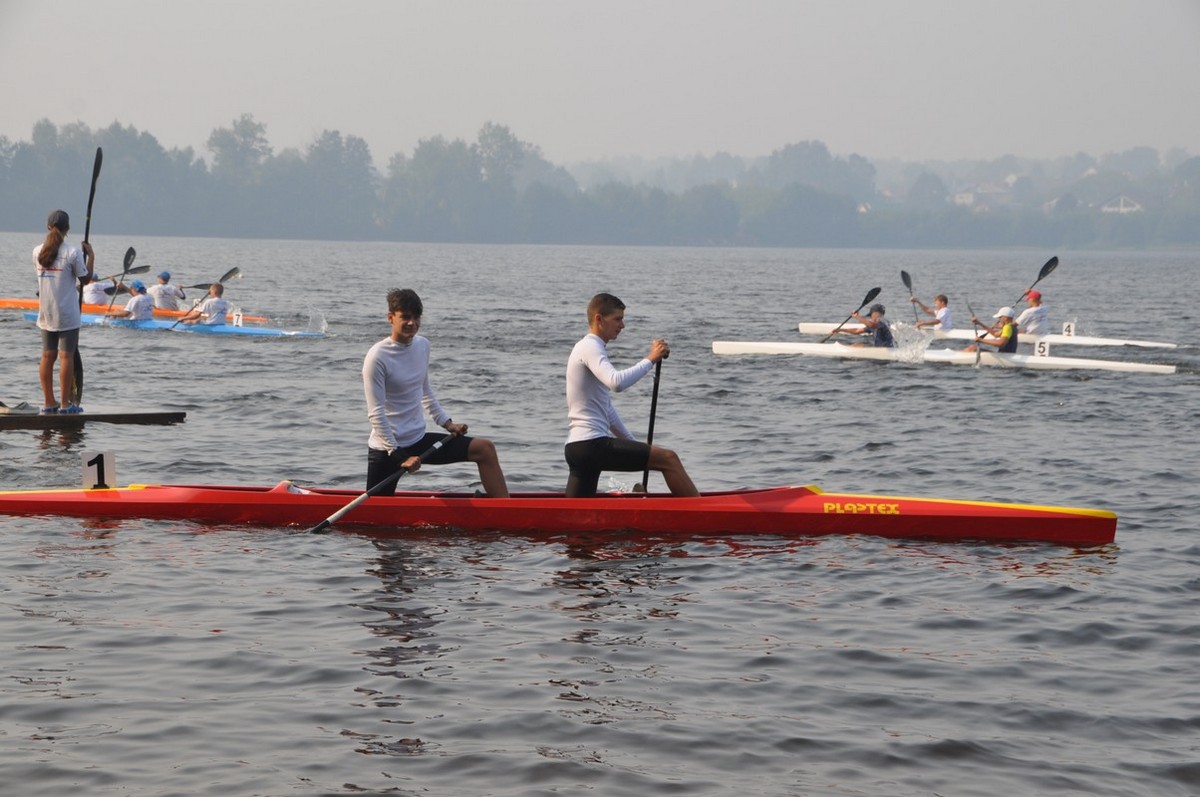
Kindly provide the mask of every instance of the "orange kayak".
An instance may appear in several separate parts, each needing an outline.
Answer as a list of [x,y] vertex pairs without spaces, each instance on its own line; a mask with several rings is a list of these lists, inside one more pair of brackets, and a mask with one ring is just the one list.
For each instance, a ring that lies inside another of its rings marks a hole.
[[[19,309],[23,310],[38,309],[39,305],[39,299],[0,298],[0,309]],[[109,305],[84,303],[81,308],[84,313],[105,314],[109,312]],[[184,315],[189,311],[181,310],[171,310],[155,308],[154,313],[155,317],[176,318]],[[262,323],[268,321],[267,317],[243,315],[243,320],[247,322]],[[119,301],[111,306],[112,311],[117,311],[123,309],[124,303]]]

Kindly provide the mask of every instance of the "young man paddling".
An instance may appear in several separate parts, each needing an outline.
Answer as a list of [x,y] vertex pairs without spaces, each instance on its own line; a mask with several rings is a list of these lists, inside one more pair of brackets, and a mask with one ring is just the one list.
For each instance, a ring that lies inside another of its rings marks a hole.
[[951,311],[948,305],[948,297],[943,294],[937,294],[934,299],[934,309],[929,308],[914,295],[910,297],[910,301],[921,308],[919,309],[932,318],[917,321],[914,325],[918,328],[930,327],[935,331],[947,332],[952,330],[954,325]]
[[977,317],[972,316],[972,323],[984,328],[992,337],[980,336],[975,343],[964,349],[970,352],[977,351],[981,345],[996,348],[997,352],[1004,353],[1013,353],[1017,351],[1018,333],[1017,327],[1014,321],[1014,310],[1007,306],[1001,308],[993,317],[999,321],[990,327],[985,326]]
[[890,327],[885,318],[885,308],[882,304],[876,303],[871,306],[867,317],[860,315],[856,309],[850,315],[862,324],[862,328],[841,328],[834,331],[839,334],[870,335],[870,344],[856,343],[851,345],[858,347],[869,345],[875,347],[893,348],[895,344],[894,338]]
[[670,349],[665,340],[655,339],[646,358],[629,368],[618,372],[609,359],[606,346],[623,330],[625,305],[616,297],[605,292],[592,296],[587,309],[589,333],[573,347],[566,369],[566,387],[569,427],[565,455],[570,471],[565,493],[567,497],[588,497],[596,495],[600,471],[642,471],[647,468],[661,472],[672,495],[695,496],[700,494],[674,451],[637,441],[622,421],[613,404],[610,390],[620,392],[630,387],[651,371],[658,362],[669,355]]
[[[367,490],[401,470],[416,472],[421,466],[420,456],[446,435],[426,432],[423,410],[427,411],[437,424],[456,436],[426,458],[425,464],[447,464],[467,461],[476,462],[484,491],[490,497],[508,497],[509,493],[494,444],[488,439],[466,437],[467,425],[454,422],[438,402],[428,378],[430,341],[418,334],[424,305],[412,289],[392,289],[387,295],[390,336],[372,346],[365,358],[362,370],[368,417],[371,427],[368,445]],[[379,494],[390,495],[395,493],[394,484]]]
[[1015,320],[1020,333],[1036,336],[1048,334],[1050,330],[1047,309],[1042,302],[1042,294],[1036,290],[1031,290],[1025,295],[1031,305],[1019,314]]

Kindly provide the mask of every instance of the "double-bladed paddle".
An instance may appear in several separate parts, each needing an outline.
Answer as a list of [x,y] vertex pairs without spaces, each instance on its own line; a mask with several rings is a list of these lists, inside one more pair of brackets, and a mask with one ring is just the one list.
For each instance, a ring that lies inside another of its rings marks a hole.
[[[901,278],[903,283],[911,296],[914,296],[911,278],[907,271],[901,269]],[[915,322],[919,323],[919,315],[915,303],[913,303],[914,319]]]
[[[147,273],[151,269],[151,265],[135,266],[119,274],[114,274],[102,279],[104,280],[115,280],[122,276],[127,276]],[[104,293],[111,296],[115,294],[124,293],[128,292],[128,289],[121,286],[116,285],[104,288]]]
[[[309,530],[310,533],[322,533],[341,518],[371,497],[380,493],[394,485],[408,470],[402,468],[370,488],[341,509],[335,512],[327,518]],[[419,456],[418,460],[421,464],[431,455],[456,436],[456,433],[450,433],[436,442]]]
[[[83,241],[86,245],[89,241],[91,217],[96,188],[102,165],[103,156],[101,147],[97,147],[90,187],[86,213],[85,230]],[[73,372],[74,376],[72,394],[73,404],[80,405],[82,400],[84,374],[81,353],[77,344],[74,353]],[[79,302],[81,309],[83,302],[83,286],[81,282],[78,288]]]
[[[113,286],[112,298],[106,311],[106,315],[110,312],[122,285],[125,276],[131,273],[131,268],[136,255],[136,250],[132,246],[127,249],[124,258],[124,270],[119,276],[116,285]],[[147,270],[150,266],[144,266]]]
[[873,300],[881,291],[881,287],[875,287],[868,291],[858,308],[853,312],[828,335],[820,342],[825,343],[831,338],[847,323],[852,319],[854,315]]
[[[240,279],[243,275],[239,267],[234,267],[222,275],[216,283],[207,283],[185,286],[189,289],[201,289],[207,292],[210,290],[213,284],[222,284],[231,279]],[[203,302],[206,297],[202,296],[194,301],[192,308],[188,312],[194,311]],[[172,324],[171,329],[175,328],[186,317],[186,313]]]
[[1057,256],[1053,256],[1046,262],[1040,270],[1036,280],[1021,296],[1013,305],[1020,304],[1028,295],[1039,282],[1053,272],[1056,268],[1059,260]]

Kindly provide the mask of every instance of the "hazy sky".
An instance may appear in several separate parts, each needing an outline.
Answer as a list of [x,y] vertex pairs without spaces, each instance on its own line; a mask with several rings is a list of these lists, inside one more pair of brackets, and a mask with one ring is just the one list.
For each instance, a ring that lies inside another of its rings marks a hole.
[[912,160],[1067,155],[1082,151],[1097,155],[1143,145],[1200,153],[1200,0],[420,0],[0,0],[0,136],[27,141],[37,119],[103,128],[116,121],[154,135],[166,149],[191,146],[203,156],[208,134],[246,112],[255,115],[275,149],[307,146],[325,129],[365,138],[378,164],[434,135],[472,140],[487,120],[504,125],[556,163],[615,156],[764,155],[788,143],[820,139],[836,154]]

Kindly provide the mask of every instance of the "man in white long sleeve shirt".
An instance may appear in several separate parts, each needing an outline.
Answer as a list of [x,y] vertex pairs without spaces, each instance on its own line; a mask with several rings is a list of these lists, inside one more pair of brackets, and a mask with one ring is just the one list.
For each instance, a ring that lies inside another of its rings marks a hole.
[[[488,439],[466,437],[467,425],[455,423],[438,402],[428,378],[430,342],[418,334],[424,304],[412,289],[394,289],[388,292],[388,319],[392,329],[390,336],[371,347],[365,359],[362,374],[371,433],[368,442],[367,490],[402,470],[414,472],[421,467],[420,456],[446,435],[425,432],[424,411],[439,425],[455,436],[425,458],[425,464],[445,464],[468,461],[477,463],[482,487],[489,497],[509,497],[506,481],[493,443]],[[392,495],[395,490],[394,482],[380,494]]]
[[595,495],[601,470],[641,471],[647,468],[661,472],[673,495],[694,496],[699,493],[675,452],[636,440],[617,414],[610,392],[626,390],[651,371],[656,363],[669,355],[670,349],[665,340],[654,339],[649,355],[632,367],[618,371],[608,358],[607,343],[616,338],[624,327],[624,302],[611,294],[599,293],[588,304],[589,333],[574,346],[567,364],[566,383],[569,429],[564,453],[570,470],[566,491],[567,497],[589,497]]

